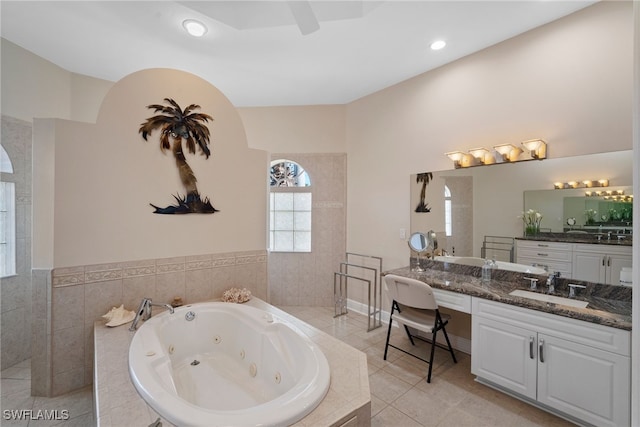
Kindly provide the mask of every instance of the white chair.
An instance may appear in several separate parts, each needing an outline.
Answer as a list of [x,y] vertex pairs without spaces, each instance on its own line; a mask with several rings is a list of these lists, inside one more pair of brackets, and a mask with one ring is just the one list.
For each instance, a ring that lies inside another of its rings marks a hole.
[[[427,382],[430,384],[436,343],[437,331],[442,330],[454,363],[457,362],[445,328],[451,316],[439,312],[437,303],[432,289],[428,284],[417,280],[390,274],[384,277],[385,288],[388,298],[392,301],[391,312],[383,360],[387,359],[388,348],[392,347],[429,364]],[[392,324],[394,320],[403,325],[412,345],[416,345],[413,338],[432,343],[429,361],[389,343],[392,328]],[[431,334],[431,341],[411,333],[409,328]]]

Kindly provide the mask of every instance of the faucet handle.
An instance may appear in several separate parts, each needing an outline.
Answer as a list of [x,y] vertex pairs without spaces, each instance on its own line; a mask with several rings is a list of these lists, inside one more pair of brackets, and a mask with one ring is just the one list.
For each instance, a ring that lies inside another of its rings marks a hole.
[[576,288],[584,289],[587,287],[584,285],[572,284],[568,284],[569,290],[569,298],[574,298],[576,295]]
[[531,290],[536,290],[537,288],[537,286],[538,278],[526,277],[524,277],[525,280],[529,280],[530,281],[529,288]]

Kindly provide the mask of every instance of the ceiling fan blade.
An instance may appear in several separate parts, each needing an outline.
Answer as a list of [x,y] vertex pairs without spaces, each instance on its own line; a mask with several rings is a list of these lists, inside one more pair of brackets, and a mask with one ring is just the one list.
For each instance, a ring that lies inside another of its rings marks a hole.
[[302,34],[303,35],[307,35],[316,31],[320,28],[318,21],[309,1],[297,0],[289,0],[287,3],[291,11]]

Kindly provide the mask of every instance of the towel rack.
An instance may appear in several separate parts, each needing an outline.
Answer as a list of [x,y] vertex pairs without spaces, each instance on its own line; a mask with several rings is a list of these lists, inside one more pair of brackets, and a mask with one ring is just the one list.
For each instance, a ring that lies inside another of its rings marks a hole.
[[[334,272],[334,318],[348,313],[347,304],[347,292],[349,279],[354,280],[367,284],[368,292],[367,310],[368,322],[367,332],[382,326],[381,316],[382,310],[382,291],[381,280],[382,258],[377,256],[367,255],[350,252],[346,252],[345,261],[340,263],[340,267],[338,272]],[[373,260],[374,266],[367,265],[366,260]]]
[[[514,250],[515,244],[515,240],[513,237],[493,236],[485,236],[483,242],[481,249],[481,258],[486,259],[490,257],[495,257],[496,259],[511,262],[515,262]],[[508,260],[499,258],[503,258],[507,255]]]

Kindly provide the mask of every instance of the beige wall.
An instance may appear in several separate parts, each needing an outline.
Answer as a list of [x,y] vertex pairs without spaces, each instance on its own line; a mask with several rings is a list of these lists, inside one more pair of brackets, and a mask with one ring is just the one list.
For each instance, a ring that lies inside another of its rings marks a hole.
[[356,101],[347,106],[348,183],[347,246],[349,250],[383,256],[385,269],[406,265],[409,254],[405,240],[399,238],[399,229],[409,229],[410,202],[407,181],[410,173],[450,169],[452,164],[442,153],[456,149],[467,149],[541,137],[549,142],[550,158],[631,149],[631,115],[633,31],[631,2],[603,2],[437,69]]
[[238,110],[242,118],[250,147],[278,153],[337,153],[346,151],[345,139],[346,135],[346,105],[323,105],[321,106],[263,107],[239,108]]
[[[146,70],[125,77],[110,90],[102,105],[96,125],[60,120],[53,121],[53,140],[41,145],[38,138],[34,144],[34,163],[49,162],[48,174],[37,170],[34,179],[34,192],[46,191],[42,199],[54,204],[37,210],[49,216],[39,223],[44,228],[34,235],[34,268],[60,267],[154,258],[262,249],[266,248],[266,186],[265,173],[268,163],[266,152],[248,149],[241,120],[235,109],[221,93],[207,82],[187,73],[171,70]],[[187,154],[187,160],[194,171],[202,197],[209,197],[214,207],[221,211],[211,215],[155,215],[149,203],[164,207],[174,203],[173,195],[186,193],[179,180],[174,158],[170,151],[162,152],[159,147],[159,131],[154,132],[145,142],[138,132],[139,125],[155,113],[146,105],[163,102],[163,97],[173,97],[183,108],[192,103],[202,105],[200,111],[212,115],[215,120],[208,124],[211,132],[211,157]],[[53,259],[49,261],[51,242],[39,234],[53,238]]]

